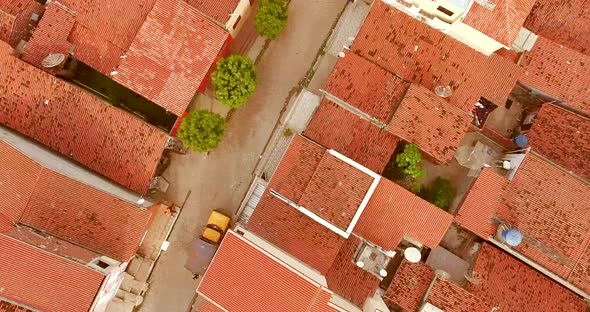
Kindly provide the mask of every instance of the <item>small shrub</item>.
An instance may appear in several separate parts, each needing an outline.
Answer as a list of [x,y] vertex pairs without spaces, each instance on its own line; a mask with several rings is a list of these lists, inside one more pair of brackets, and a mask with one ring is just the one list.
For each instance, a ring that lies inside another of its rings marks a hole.
[[422,189],[418,195],[433,204],[447,211],[449,207],[456,194],[456,192],[449,181],[440,177],[437,177],[430,186]]
[[285,132],[283,133],[285,137],[291,137],[293,135],[293,131],[289,128],[287,128],[283,131]]
[[206,111],[207,110],[197,110],[189,113],[184,120],[183,120],[178,132],[178,136],[186,146],[197,152],[209,152],[217,148],[224,134],[225,124],[225,120],[218,114]]
[[257,10],[254,22],[254,26],[261,35],[269,39],[274,40],[281,34],[287,24],[288,14],[287,3],[283,0],[262,0]]
[[425,172],[423,168],[419,164],[422,160],[420,152],[418,148],[415,144],[408,144],[404,146],[404,151],[396,156],[396,162],[397,166],[401,171],[404,175],[409,176],[415,179],[421,178],[425,176]]
[[226,58],[219,59],[216,69],[210,77],[215,88],[215,95],[220,102],[232,108],[238,108],[242,106],[254,92],[256,87],[256,70],[252,61],[246,57],[237,55],[233,55]]
[[410,185],[410,190],[415,194],[420,194],[420,193],[424,187],[424,185],[417,182],[415,182]]

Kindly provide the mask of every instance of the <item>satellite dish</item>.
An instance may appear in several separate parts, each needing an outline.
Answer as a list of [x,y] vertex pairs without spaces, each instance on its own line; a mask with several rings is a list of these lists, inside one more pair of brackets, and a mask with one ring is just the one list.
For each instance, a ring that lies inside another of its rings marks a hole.
[[420,252],[417,248],[413,247],[407,247],[409,248],[405,249],[404,254],[405,259],[412,263],[418,263],[421,259],[422,256]]
[[65,55],[60,53],[53,53],[55,54],[50,54],[42,60],[42,61],[41,65],[45,68],[52,68],[61,65],[65,59]]
[[338,56],[341,58],[343,58],[347,55],[342,51],[338,53]]
[[451,277],[449,273],[443,270],[439,269],[437,269],[436,271],[435,269],[435,274],[438,278],[442,279],[447,280]]
[[434,90],[437,95],[443,98],[444,98],[448,97],[452,95],[452,90],[450,86],[443,86],[442,85],[435,87],[435,89]]
[[356,264],[358,267],[363,268],[365,264],[364,263],[363,261],[357,261]]
[[144,198],[140,198],[137,200],[137,204],[140,205],[142,205],[145,201],[145,199]]
[[381,277],[385,277],[389,274],[388,273],[385,269],[381,269],[379,272],[379,274]]

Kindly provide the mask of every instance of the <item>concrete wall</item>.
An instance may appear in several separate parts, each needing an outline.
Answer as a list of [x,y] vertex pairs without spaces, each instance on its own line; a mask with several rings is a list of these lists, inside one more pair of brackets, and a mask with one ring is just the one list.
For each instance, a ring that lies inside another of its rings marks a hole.
[[[252,11],[252,8],[250,4],[250,0],[241,0],[236,9],[231,15],[232,15],[228,22],[226,23],[225,27],[234,39],[235,38],[243,26],[249,15]],[[240,17],[239,22],[234,29],[235,24]]]
[[[45,167],[73,179],[94,187],[107,193],[136,205],[141,196],[113,182],[108,179],[89,170],[74,162],[23,136],[7,128],[0,126],[0,140],[4,141]],[[145,198],[145,202],[140,206],[147,207],[154,205],[151,200]]]

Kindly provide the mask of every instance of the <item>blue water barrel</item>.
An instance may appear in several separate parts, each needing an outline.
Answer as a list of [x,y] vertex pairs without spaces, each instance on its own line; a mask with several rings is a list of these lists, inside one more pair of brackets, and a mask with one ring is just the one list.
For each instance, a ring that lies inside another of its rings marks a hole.
[[513,247],[518,246],[522,241],[523,236],[521,232],[519,230],[515,229],[509,229],[511,230],[506,230],[502,233],[502,237],[505,242],[509,245]]
[[520,148],[525,148],[528,144],[528,137],[522,133],[514,138],[514,143]]

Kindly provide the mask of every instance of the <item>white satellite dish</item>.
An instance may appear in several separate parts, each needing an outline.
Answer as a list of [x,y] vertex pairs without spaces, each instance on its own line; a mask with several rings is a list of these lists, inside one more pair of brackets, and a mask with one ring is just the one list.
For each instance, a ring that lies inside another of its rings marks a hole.
[[379,275],[382,277],[387,277],[388,273],[385,269],[381,269],[379,272]]
[[64,62],[65,58],[65,55],[60,53],[54,53],[49,55],[43,59],[41,65],[45,68],[52,68],[60,65]]
[[142,205],[145,201],[145,199],[144,198],[140,198],[137,200],[137,204],[140,205]]
[[413,247],[409,247],[405,249],[404,254],[405,259],[412,263],[418,263],[421,259],[422,256],[420,252],[417,248]]
[[357,261],[356,264],[358,267],[363,268],[365,265],[363,261]]
[[440,85],[436,87],[435,86],[434,90],[437,95],[443,98],[444,98],[448,97],[452,95],[452,90],[450,86],[444,86]]

